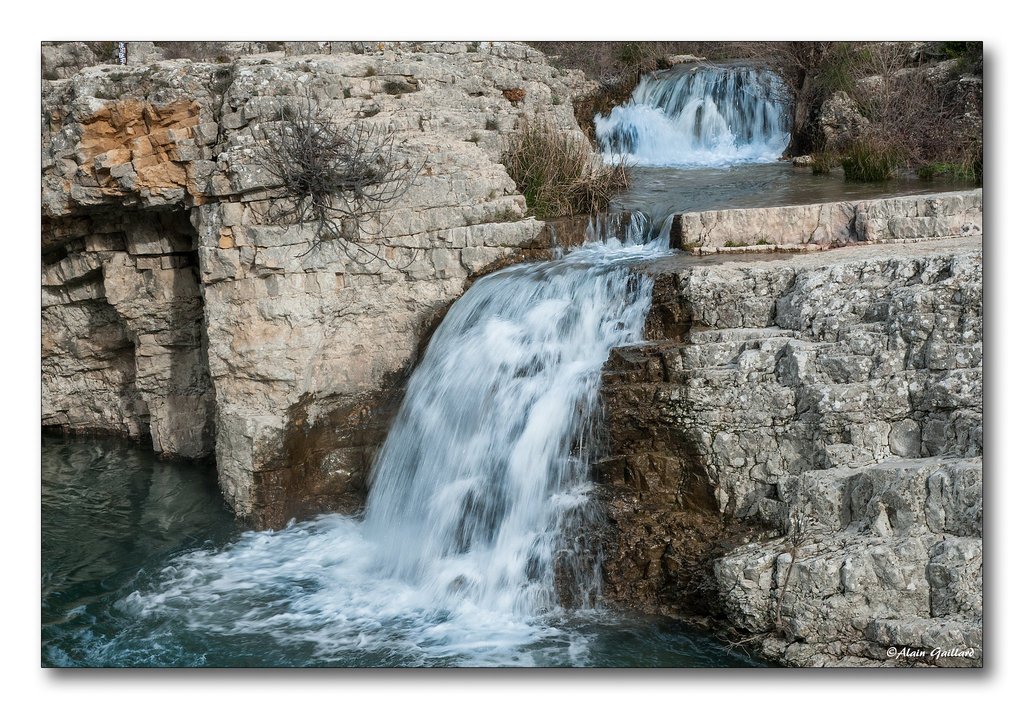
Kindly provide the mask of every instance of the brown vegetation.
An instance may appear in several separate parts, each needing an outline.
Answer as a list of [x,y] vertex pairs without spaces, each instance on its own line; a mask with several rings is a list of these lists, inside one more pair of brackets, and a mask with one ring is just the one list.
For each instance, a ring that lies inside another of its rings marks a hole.
[[420,167],[399,160],[395,153],[395,131],[357,120],[342,126],[328,116],[310,95],[298,108],[282,110],[273,128],[268,129],[268,139],[259,156],[260,162],[281,184],[284,192],[267,217],[277,224],[311,223],[313,230],[312,251],[326,241],[339,240],[353,260],[363,263],[384,259],[377,251],[359,239],[362,232],[379,233],[386,224],[385,210],[409,189]]
[[565,135],[550,123],[522,116],[517,131],[510,137],[501,161],[526,199],[528,210],[532,215],[543,218],[589,213],[604,210],[616,192],[628,185],[628,173],[622,164],[611,166],[604,165],[591,151],[589,146],[569,135]]
[[[872,181],[890,176],[900,167],[916,168],[936,163],[961,166],[955,172],[981,179],[982,109],[980,86],[958,82],[963,73],[982,73],[981,43],[953,42],[935,43],[921,47],[905,42],[752,42],[732,44],[733,54],[760,61],[777,72],[794,96],[792,141],[786,152],[787,156],[827,152],[840,155],[849,178]],[[846,92],[866,122],[859,135],[845,143],[833,144],[814,121],[824,102],[839,91]],[[956,67],[939,69],[933,60],[956,59]]]

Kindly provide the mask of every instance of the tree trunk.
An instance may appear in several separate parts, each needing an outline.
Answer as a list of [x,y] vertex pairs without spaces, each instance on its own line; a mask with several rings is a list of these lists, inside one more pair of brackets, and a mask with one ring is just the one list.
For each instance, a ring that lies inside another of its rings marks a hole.
[[813,92],[813,83],[806,71],[801,71],[798,84],[798,88],[794,100],[792,113],[791,136],[790,142],[783,154],[784,158],[790,158],[805,154],[811,151],[812,143],[808,134],[808,120]]

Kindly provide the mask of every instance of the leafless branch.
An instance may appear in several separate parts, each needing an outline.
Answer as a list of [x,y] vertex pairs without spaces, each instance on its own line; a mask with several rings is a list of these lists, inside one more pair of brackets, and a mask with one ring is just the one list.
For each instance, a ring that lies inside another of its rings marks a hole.
[[259,153],[259,162],[281,185],[284,195],[275,201],[268,215],[270,222],[278,224],[313,224],[313,240],[307,254],[328,241],[339,241],[352,259],[359,264],[381,261],[393,267],[382,254],[382,245],[371,240],[383,232],[390,220],[387,209],[408,191],[422,166],[396,156],[395,130],[357,120],[342,126],[325,113],[313,96],[308,95],[298,108],[282,107],[275,121],[268,123],[267,141]]

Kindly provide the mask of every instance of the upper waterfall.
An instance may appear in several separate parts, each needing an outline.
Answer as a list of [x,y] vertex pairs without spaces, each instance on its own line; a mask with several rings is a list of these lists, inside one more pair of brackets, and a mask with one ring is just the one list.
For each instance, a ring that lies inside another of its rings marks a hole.
[[624,158],[629,164],[689,167],[720,167],[738,163],[771,162],[779,157],[788,143],[790,123],[788,94],[780,78],[771,71],[758,68],[703,65],[682,70],[678,69],[646,75],[637,86],[628,102],[612,109],[609,115],[597,115],[594,119],[597,136],[606,159]]

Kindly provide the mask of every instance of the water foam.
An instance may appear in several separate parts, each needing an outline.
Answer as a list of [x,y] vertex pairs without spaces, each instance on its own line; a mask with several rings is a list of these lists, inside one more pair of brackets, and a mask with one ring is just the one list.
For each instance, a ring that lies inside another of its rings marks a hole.
[[663,72],[643,77],[627,103],[613,108],[609,115],[597,115],[594,119],[596,133],[606,160],[649,166],[698,167],[720,167],[744,163],[773,162],[784,151],[789,139],[789,100],[784,86],[778,76],[767,70],[750,68],[703,66],[696,68]]

